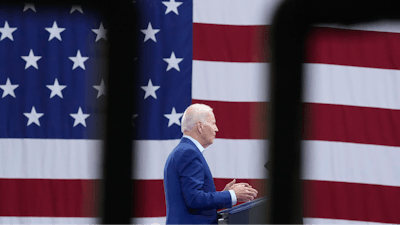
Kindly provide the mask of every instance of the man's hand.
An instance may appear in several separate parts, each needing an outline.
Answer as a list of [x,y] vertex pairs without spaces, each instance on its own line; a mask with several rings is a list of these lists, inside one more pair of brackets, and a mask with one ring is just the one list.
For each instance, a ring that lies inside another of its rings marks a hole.
[[233,184],[235,184],[236,180],[235,178],[234,180],[227,184],[223,190],[224,191],[230,190]]
[[243,186],[249,187],[253,187],[247,183],[238,183],[236,184],[236,179],[234,179],[234,180],[227,184],[223,190],[223,191],[232,190],[232,187],[236,185],[245,185]]
[[232,185],[231,190],[233,190],[235,192],[237,199],[238,202],[247,202],[253,200],[256,196],[257,198],[258,191],[254,189],[243,184],[234,184],[236,185]]

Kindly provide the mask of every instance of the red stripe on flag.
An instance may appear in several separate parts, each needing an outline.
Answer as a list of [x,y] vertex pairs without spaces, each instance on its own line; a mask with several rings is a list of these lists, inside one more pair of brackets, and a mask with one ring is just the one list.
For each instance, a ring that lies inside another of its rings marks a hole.
[[305,103],[303,109],[304,109],[303,138],[307,140],[315,140],[336,141],[369,144],[385,145],[390,146],[400,146],[400,140],[397,135],[400,133],[400,110],[362,107],[338,105],[325,104]]
[[369,31],[353,30],[331,28],[327,28],[317,27],[319,28],[314,28],[310,31],[306,40],[306,49],[307,49],[305,62],[310,63],[317,63],[332,64],[354,66],[378,68],[391,69],[400,69],[400,39],[400,34],[396,33]]
[[[0,179],[0,191],[1,195],[0,208],[0,216],[21,216],[44,217],[99,217],[100,180],[67,180],[45,179]],[[161,217],[166,216],[166,209],[163,180],[133,180],[136,192],[133,197],[134,208],[133,209],[133,217]],[[265,180],[251,179],[237,179],[237,183],[245,182],[251,185],[259,191],[259,197],[263,196],[265,192],[261,191],[266,185]],[[226,179],[214,178],[216,189],[220,191],[233,179]]]
[[138,192],[134,193],[133,200],[134,205],[133,212],[133,217],[162,217],[166,216],[166,205],[163,180],[134,180],[134,186],[137,191]]
[[269,47],[269,40],[270,26],[243,26],[223,25],[209,24],[193,23],[193,59],[196,60],[217,61],[234,62],[264,62],[269,61],[269,53],[266,51]]
[[400,207],[400,187],[396,187],[354,183],[335,182],[323,181],[307,180],[303,182],[303,217],[325,218],[338,219],[353,220],[377,222],[390,223],[400,223],[400,215],[399,211]]
[[[400,60],[394,60],[400,57],[400,34],[396,33],[369,31],[352,30],[332,28],[316,27],[311,30],[308,35],[306,41],[306,52],[305,62],[366,67],[390,69],[400,69]],[[270,60],[268,51],[270,43],[269,38],[270,26],[245,26],[207,24],[193,23],[193,60],[235,62],[269,62]]]
[[[400,133],[400,110],[350,106],[312,103],[304,103],[303,108],[303,139],[308,140],[315,140],[336,141],[367,144],[372,144],[392,146],[400,146],[400,140],[396,134]],[[197,100],[193,100],[192,103],[201,103],[206,104],[213,108],[219,130],[217,134],[217,138],[236,139],[263,139],[267,138],[268,128],[268,120],[267,118],[269,102],[228,102]]]
[[211,101],[193,99],[191,103],[200,103],[208,105],[212,108],[215,115],[219,131],[216,138],[239,139],[263,139],[267,138],[268,128],[268,112],[269,102],[233,102]]
[[[0,216],[32,216],[55,217],[95,217],[100,216],[97,209],[99,201],[99,180],[61,180],[39,179],[0,179],[0,192],[2,196],[0,203]],[[308,181],[303,181],[303,213],[305,217],[327,218],[392,223],[400,223],[400,215],[398,211],[400,207],[400,187],[352,183],[320,181]],[[135,180],[134,184],[138,191],[134,196],[135,210],[133,217],[161,217],[166,215],[165,200],[162,180]],[[265,196],[266,181],[258,179],[237,179],[238,183],[247,182],[259,191],[258,197]],[[222,178],[214,178],[217,191],[221,191],[232,179]]]
[[98,215],[99,193],[99,180],[65,180],[43,179],[2,179],[0,181],[0,191],[1,195],[0,206],[0,216],[30,216],[53,217],[94,217]]
[[[336,141],[367,144],[372,144],[392,146],[400,146],[400,140],[396,134],[400,133],[400,110],[338,105],[310,103],[304,103],[303,108],[303,139],[308,140],[315,140]],[[269,102],[228,102],[197,100],[193,100],[192,103],[201,103],[206,104],[213,108],[219,130],[217,134],[217,138],[236,139],[263,139],[267,138],[268,130],[268,120],[267,118]]]
[[[134,185],[136,185],[136,190],[142,190],[134,195],[136,204],[136,208],[135,208],[133,213],[134,217],[161,217],[166,216],[166,206],[165,197],[164,193],[163,180],[135,180]],[[254,188],[259,191],[258,198],[265,196],[266,184],[266,180],[260,179],[236,179],[236,183],[248,183]],[[222,191],[227,183],[231,182],[234,179],[220,178],[214,178],[214,181],[217,191]]]

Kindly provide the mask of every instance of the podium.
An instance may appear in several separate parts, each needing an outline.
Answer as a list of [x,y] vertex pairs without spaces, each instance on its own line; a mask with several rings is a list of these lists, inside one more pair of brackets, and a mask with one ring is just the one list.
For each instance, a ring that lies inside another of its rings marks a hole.
[[267,201],[267,197],[261,197],[263,198],[256,199],[252,201],[227,209],[217,212],[218,224],[260,224],[265,223],[267,217],[266,213]]

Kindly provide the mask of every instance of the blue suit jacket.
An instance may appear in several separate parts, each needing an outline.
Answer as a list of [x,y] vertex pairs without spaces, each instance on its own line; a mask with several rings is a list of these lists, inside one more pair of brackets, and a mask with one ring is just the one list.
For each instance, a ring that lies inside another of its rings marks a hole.
[[164,170],[164,187],[166,199],[167,211],[167,224],[217,224],[217,209],[232,207],[232,201],[229,191],[216,192],[215,185],[210,170],[206,161],[201,152],[191,140],[183,137],[178,145],[170,154],[166,162]]

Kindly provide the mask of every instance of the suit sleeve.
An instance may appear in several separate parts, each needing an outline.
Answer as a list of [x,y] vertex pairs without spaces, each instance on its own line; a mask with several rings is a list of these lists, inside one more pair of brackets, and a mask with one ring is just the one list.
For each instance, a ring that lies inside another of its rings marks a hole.
[[181,156],[177,163],[176,167],[180,177],[181,187],[182,185],[183,196],[187,206],[191,208],[197,209],[204,208],[212,208],[216,209],[232,207],[232,203],[231,196],[229,191],[219,192],[211,192],[205,193],[202,189],[204,182],[204,169],[199,156],[195,149],[191,149],[184,152]]

